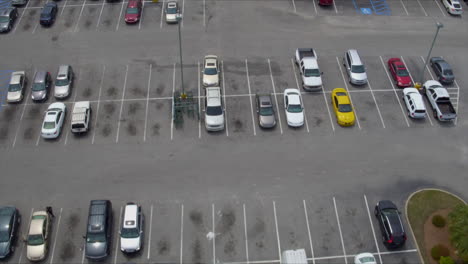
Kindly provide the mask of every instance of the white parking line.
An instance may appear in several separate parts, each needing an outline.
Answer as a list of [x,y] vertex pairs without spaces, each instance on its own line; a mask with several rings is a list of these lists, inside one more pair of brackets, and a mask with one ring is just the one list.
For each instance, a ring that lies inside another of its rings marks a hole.
[[409,14],[406,7],[403,2],[404,1],[400,0],[401,4],[402,5],[404,10],[405,10],[406,15],[408,16]]
[[[401,55],[401,59],[406,66],[411,80],[414,85],[414,80],[408,66],[404,60],[404,59]],[[427,119],[428,119],[431,125],[432,127],[433,125],[433,123],[431,119],[431,115],[427,115]]]
[[[72,106],[73,108],[73,106],[76,101],[77,94],[78,94],[77,90],[76,89],[74,96],[72,103],[71,101]],[[68,136],[70,132],[70,130],[67,130],[66,133],[64,145],[67,145],[68,137]],[[80,68],[78,75],[78,80],[81,80],[81,75],[82,69]],[[69,112],[71,112],[70,110]]]
[[147,259],[150,259],[151,247],[151,236],[152,232],[153,212],[153,205],[151,205],[150,214],[150,223],[149,227],[148,244],[148,250]]
[[161,29],[163,24],[164,10],[164,0],[162,1],[161,12],[160,27]]
[[184,220],[183,222],[184,214],[184,206],[185,205],[181,204],[181,228],[180,245],[180,264],[183,264],[183,242],[184,224]]
[[[226,136],[229,136],[228,124],[227,107],[226,100],[226,96],[223,96],[224,106],[225,124]],[[224,63],[225,62],[221,61],[221,68],[223,87],[223,95],[225,95],[225,84],[224,67]]]
[[460,100],[459,101],[460,94],[459,90],[460,90],[459,86],[457,82],[457,80],[454,80],[455,85],[456,85],[457,92],[456,101],[457,99],[456,105],[456,109],[457,117],[455,119],[454,124],[457,125],[458,117],[459,102]]
[[203,0],[203,25],[205,28],[206,24],[206,4],[205,2],[207,1]]
[[85,254],[85,250],[86,242],[85,241],[83,245],[82,249],[83,247],[82,253],[82,257],[81,264],[84,264]]
[[[252,121],[253,127],[254,135],[256,135],[256,127],[254,115],[253,104],[252,100],[252,96],[249,96],[251,112]],[[247,81],[248,86],[249,94],[252,94],[251,91],[249,76],[248,63],[247,59],[245,59],[245,65],[246,69]]]
[[328,104],[328,102],[325,94],[328,92],[324,91],[324,89],[322,86],[322,92],[326,106],[329,117],[331,124],[333,133],[335,130],[335,129],[331,113],[330,108]]
[[122,1],[121,10],[119,15],[119,19],[118,19],[116,27],[116,31],[118,31],[122,15],[125,1]]
[[280,263],[281,263],[281,257],[282,259],[281,252],[280,238],[279,234],[278,223],[276,211],[276,204],[274,200],[273,202],[274,216],[275,224],[277,239],[278,247],[278,251]]
[[174,120],[174,103],[175,85],[175,79],[176,67],[176,63],[174,63],[173,68],[173,85],[172,94],[171,117],[171,141],[173,140],[173,136]]
[[283,134],[282,124],[281,121],[281,117],[279,109],[279,106],[275,89],[275,85],[273,76],[271,66],[270,59],[268,59],[268,63],[269,67],[271,81],[272,83],[272,87],[275,100],[277,113],[279,126],[280,128],[280,133]]
[[386,128],[385,125],[383,118],[381,114],[381,112],[376,100],[376,99],[372,90],[372,89],[369,79],[368,81],[368,85],[370,89],[372,97],[373,97],[378,113],[382,123],[383,128]]
[[24,14],[28,8],[29,3],[33,1],[27,1],[26,5],[23,11],[20,16],[20,17],[16,23],[15,22],[15,26],[13,32],[14,33],[16,33],[16,30],[19,26],[23,16],[24,16]]
[[57,227],[55,236],[52,248],[50,262],[52,264],[53,262],[55,249],[57,240],[58,234],[60,227],[61,218],[62,214],[63,208],[60,208],[60,211],[58,219]]
[[335,1],[333,1],[333,5],[335,10],[335,13],[338,14],[338,12]]
[[117,144],[119,139],[119,135],[121,120],[123,107],[124,99],[126,88],[128,72],[128,67],[129,69],[128,63],[126,66],[126,70],[125,74],[124,83],[123,87],[122,100],[120,108],[118,123],[117,128],[116,138],[116,142]]
[[200,63],[198,60],[197,65],[197,77],[198,85],[197,83],[198,89],[198,122],[199,134],[199,138],[201,138],[201,117],[200,119],[201,113],[201,101],[200,94],[201,82],[200,73],[201,75],[200,68]]
[[[119,241],[117,240],[115,244],[116,244],[114,254],[114,264],[118,263],[117,262],[117,258],[118,252]],[[122,206],[120,206],[120,212],[118,217],[119,219],[119,223],[118,227],[122,226],[121,225],[122,217]]]
[[185,5],[185,0],[183,0],[182,3],[182,12],[181,10],[182,18],[182,22],[181,26],[183,29],[184,23],[184,18],[183,20],[184,15]]
[[351,93],[349,93],[349,91],[346,79],[345,77],[340,63],[338,57],[336,57],[337,64],[344,82],[346,90],[347,90],[350,101],[353,106],[353,108],[356,119],[358,126],[358,127],[361,131],[361,128],[357,112],[356,108],[352,100]]
[[103,69],[101,77],[100,85],[99,89],[98,98],[96,114],[95,122],[93,128],[92,144],[94,144],[96,131],[97,129],[97,125],[100,102],[101,95],[103,83],[105,71],[107,66],[103,65]]
[[375,233],[375,231],[372,220],[368,203],[366,195],[364,195],[364,198],[368,215],[370,224],[371,226],[372,232],[374,239],[375,243],[379,258],[381,264],[383,264],[382,258],[380,252],[380,251],[377,240]]
[[[26,243],[20,243],[22,244],[21,248],[20,255],[18,262],[18,263],[22,263],[22,259],[24,248]],[[34,209],[35,208],[31,208],[30,215],[28,219],[27,218],[28,223],[32,217],[32,216]],[[27,229],[26,228],[25,233],[22,237],[26,237],[28,234],[29,230]]]
[[[297,76],[295,69],[295,65],[292,57],[291,59],[291,63],[293,71],[293,75],[294,75],[297,87],[297,88],[300,92],[300,88]],[[307,132],[310,133],[309,127],[308,124],[307,116],[305,106],[303,100],[302,102],[303,108],[304,116]],[[302,96],[301,95],[301,99],[302,101]]]
[[144,130],[144,134],[143,138],[144,142],[146,141],[147,125],[148,115],[149,97],[151,84],[152,66],[151,62],[149,72],[148,82],[147,87],[148,85],[147,92],[147,98],[146,102],[145,119]]
[[74,32],[77,32],[79,23],[80,20],[86,3],[86,0],[84,0],[83,4],[81,8],[79,16],[75,26]]
[[[16,143],[18,134],[21,126],[25,111],[27,104],[28,103],[24,103],[24,104],[20,117],[19,123],[16,130],[15,135],[12,146],[12,148],[14,148]],[[32,92],[33,91],[29,90],[26,95],[27,96],[22,99],[26,101],[31,97],[30,96],[30,95]],[[34,73],[34,77],[37,71],[35,68]],[[28,2],[29,4],[29,1]]]
[[41,136],[41,130],[40,128],[39,133],[37,137],[36,144],[34,145],[38,146],[39,144],[39,143]]
[[68,0],[66,0],[64,4],[61,8],[60,16],[62,16],[66,6],[67,6]]
[[102,1],[102,5],[98,19],[96,26],[96,30],[97,30],[100,24],[101,17],[103,12],[104,6],[106,3],[106,1]]
[[216,264],[216,255],[215,242],[216,238],[215,227],[215,207],[213,203],[212,206],[212,229],[213,237],[212,242],[213,260],[213,264]]
[[[338,213],[336,203],[335,197],[333,197],[333,202],[336,216],[339,232],[342,246],[343,254],[343,255],[346,256],[346,254],[344,243],[341,227]],[[347,258],[345,257],[344,258],[346,264],[348,263]]]
[[293,7],[294,9],[295,14],[297,11],[296,7],[295,2],[296,1],[292,0]]
[[243,209],[244,227],[244,234],[245,242],[246,258],[247,264],[249,263],[249,259],[248,242],[247,226],[246,221],[246,211],[245,204],[243,204]]
[[417,0],[417,1],[425,15],[426,16],[428,16],[428,14],[427,14],[425,9],[422,5],[419,0]]
[[306,221],[306,225],[307,227],[309,240],[310,248],[312,256],[312,263],[315,264],[315,257],[314,253],[312,240],[310,228],[309,224],[309,220],[308,215],[306,202],[307,201],[303,200],[303,205]]
[[143,19],[143,13],[145,9],[144,7],[145,5],[145,1],[143,1],[143,6],[142,8],[139,22],[138,29],[141,30],[141,26]]
[[441,7],[437,0],[434,0],[435,4],[436,3],[443,15],[445,18],[446,15],[444,11]]
[[396,90],[388,72],[387,68],[386,68],[382,58],[382,56],[379,56],[383,67],[385,72],[392,87],[397,100],[399,104],[403,115],[405,120],[408,127],[410,127],[409,121],[408,120],[404,109],[401,103],[400,98],[399,98]]
[[317,15],[318,14],[316,5],[315,0],[312,0],[313,5],[314,7],[315,15]]

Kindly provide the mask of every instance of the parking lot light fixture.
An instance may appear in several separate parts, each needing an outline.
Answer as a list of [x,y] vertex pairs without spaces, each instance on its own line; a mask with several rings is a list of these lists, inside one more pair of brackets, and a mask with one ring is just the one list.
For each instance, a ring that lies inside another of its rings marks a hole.
[[432,50],[434,46],[440,29],[443,28],[443,24],[439,22],[436,22],[436,32],[433,40],[429,50],[425,61],[420,73],[419,78],[420,82],[419,83],[415,83],[415,87],[417,88],[421,88],[423,81],[424,75],[424,71],[430,58]]
[[185,91],[184,87],[183,68],[182,49],[182,43],[181,30],[181,26],[182,14],[177,14],[176,18],[177,20],[178,26],[179,44],[180,65],[181,75],[181,90],[182,88],[181,98],[184,99],[187,97]]

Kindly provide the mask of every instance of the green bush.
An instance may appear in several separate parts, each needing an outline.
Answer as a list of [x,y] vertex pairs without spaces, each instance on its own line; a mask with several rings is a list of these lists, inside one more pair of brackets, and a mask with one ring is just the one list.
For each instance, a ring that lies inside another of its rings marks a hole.
[[449,256],[449,249],[443,245],[439,244],[435,246],[431,249],[431,255],[433,259],[438,261],[441,257],[445,256]]
[[432,224],[437,227],[440,228],[444,227],[446,225],[446,221],[444,217],[440,215],[434,215],[432,218]]
[[455,264],[454,260],[449,256],[441,256],[439,260],[439,264]]
[[468,260],[468,205],[460,205],[455,208],[449,215],[449,227],[450,237],[452,244],[458,252],[458,256],[464,261]]

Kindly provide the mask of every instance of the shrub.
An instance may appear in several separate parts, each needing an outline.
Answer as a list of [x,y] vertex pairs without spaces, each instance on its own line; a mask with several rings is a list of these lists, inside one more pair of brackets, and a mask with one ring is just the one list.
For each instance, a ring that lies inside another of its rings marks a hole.
[[458,252],[458,256],[463,260],[468,260],[468,235],[467,237],[468,231],[468,205],[460,205],[455,208],[449,215],[449,227],[450,237],[452,244]]
[[440,228],[444,227],[446,225],[446,221],[444,217],[440,215],[434,215],[432,219],[432,224],[437,227]]
[[439,260],[439,264],[455,264],[454,260],[449,256],[441,256]]
[[449,249],[443,245],[439,244],[435,246],[431,249],[431,255],[433,259],[438,261],[441,257],[445,256],[449,256]]

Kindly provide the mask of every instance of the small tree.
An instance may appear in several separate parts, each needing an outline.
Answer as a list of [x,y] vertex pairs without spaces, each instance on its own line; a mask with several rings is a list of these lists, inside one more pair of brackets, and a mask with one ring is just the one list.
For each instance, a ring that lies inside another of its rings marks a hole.
[[449,226],[450,238],[453,245],[457,250],[459,256],[463,259],[468,259],[468,205],[460,205],[455,208],[449,215]]
[[454,260],[449,256],[441,256],[439,260],[439,264],[455,264]]

